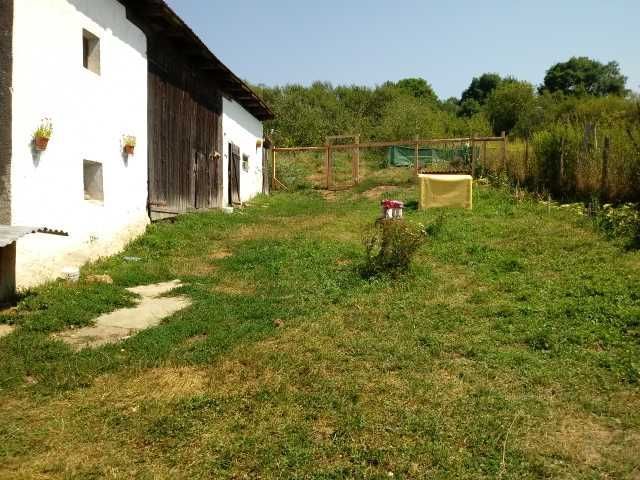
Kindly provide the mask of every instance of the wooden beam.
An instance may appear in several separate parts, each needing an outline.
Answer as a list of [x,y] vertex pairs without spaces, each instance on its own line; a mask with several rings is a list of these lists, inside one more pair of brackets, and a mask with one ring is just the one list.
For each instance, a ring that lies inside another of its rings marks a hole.
[[16,241],[6,246],[0,248],[0,305],[4,305],[14,301],[16,294]]
[[[382,148],[396,146],[400,146],[415,145],[416,140],[382,142],[376,142],[344,144],[335,144],[330,147],[335,150],[347,150],[355,148],[357,146],[360,148]],[[424,140],[426,139],[417,140],[417,142],[420,146],[425,145],[429,145],[445,143],[468,142],[472,141],[471,137],[465,137],[463,138],[435,139]],[[283,152],[287,151],[291,152],[298,151],[318,151],[326,149],[326,145],[324,146],[287,147],[279,147],[275,150]],[[474,141],[495,142],[504,142],[503,137],[476,137]]]

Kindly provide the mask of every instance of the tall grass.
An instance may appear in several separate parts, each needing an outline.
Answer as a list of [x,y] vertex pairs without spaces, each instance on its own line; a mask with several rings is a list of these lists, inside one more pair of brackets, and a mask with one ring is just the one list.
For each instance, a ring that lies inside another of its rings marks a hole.
[[530,139],[509,139],[506,162],[503,161],[501,149],[497,144],[488,146],[486,153],[482,152],[480,162],[484,173],[506,175],[511,182],[538,192],[545,192],[560,200],[589,200],[597,197],[603,202],[621,203],[626,202],[638,202],[640,198],[640,148],[632,141],[634,134],[640,139],[640,126],[630,127],[623,125],[612,125],[601,128],[591,135],[588,125],[576,123],[557,123],[533,134]]

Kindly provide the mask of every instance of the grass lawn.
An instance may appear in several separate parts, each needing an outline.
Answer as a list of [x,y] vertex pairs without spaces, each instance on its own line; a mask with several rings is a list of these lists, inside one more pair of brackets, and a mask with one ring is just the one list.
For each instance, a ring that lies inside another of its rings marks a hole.
[[[640,256],[602,238],[566,209],[551,209],[531,201],[517,203],[507,193],[486,187],[476,188],[474,211],[446,211],[443,227],[420,251],[413,271],[401,279],[362,280],[355,269],[362,256],[361,231],[377,217],[379,196],[371,194],[374,181],[328,199],[314,192],[276,194],[232,215],[209,213],[182,216],[174,223],[155,224],[122,254],[86,267],[82,274],[111,274],[115,284],[51,284],[26,294],[15,313],[0,316],[0,322],[18,324],[16,332],[0,340],[0,479],[60,479],[339,478],[640,478]],[[50,333],[90,323],[97,315],[133,303],[126,287],[178,278],[187,284],[175,293],[190,296],[194,305],[121,344],[76,352],[49,337]],[[407,182],[395,181],[393,196],[415,202],[417,193]],[[410,221],[433,223],[441,212],[407,209]],[[125,260],[126,256],[140,256],[138,263]]]

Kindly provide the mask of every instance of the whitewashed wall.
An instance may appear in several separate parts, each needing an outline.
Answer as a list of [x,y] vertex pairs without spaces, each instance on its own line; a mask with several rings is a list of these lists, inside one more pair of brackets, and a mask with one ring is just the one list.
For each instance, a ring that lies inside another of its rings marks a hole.
[[[72,235],[66,240],[37,235],[20,242],[18,246],[18,282],[23,285],[37,283],[35,276],[48,277],[55,276],[57,267],[54,257],[66,257],[86,247],[106,255],[121,247],[124,241],[142,232],[147,222],[147,77],[146,38],[142,31],[127,20],[125,9],[117,0],[19,0],[15,2],[14,29],[12,200],[12,223],[16,225],[46,226],[64,229]],[[84,200],[83,159],[103,163],[104,203]],[[97,75],[83,67],[83,28],[100,38],[101,74]],[[32,135],[43,117],[51,117],[55,131],[46,151],[36,155],[32,149]],[[137,136],[136,154],[128,159],[122,156],[121,138],[126,132]],[[36,263],[50,260],[52,267],[39,273]]]
[[228,204],[228,192],[229,142],[239,146],[241,155],[249,155],[249,167],[247,171],[240,169],[240,191],[241,201],[245,202],[262,192],[263,171],[262,164],[262,147],[256,148],[256,142],[263,139],[263,124],[237,102],[223,98],[223,155],[224,203]]

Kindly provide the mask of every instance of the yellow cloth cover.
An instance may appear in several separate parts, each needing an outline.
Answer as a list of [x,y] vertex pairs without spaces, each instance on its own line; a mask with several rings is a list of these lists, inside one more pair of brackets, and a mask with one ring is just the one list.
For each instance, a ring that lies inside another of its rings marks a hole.
[[438,174],[419,174],[420,194],[420,209],[439,207],[447,207],[452,206],[472,209],[472,176],[468,175]]

